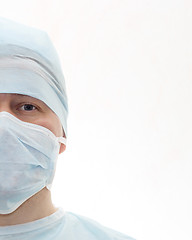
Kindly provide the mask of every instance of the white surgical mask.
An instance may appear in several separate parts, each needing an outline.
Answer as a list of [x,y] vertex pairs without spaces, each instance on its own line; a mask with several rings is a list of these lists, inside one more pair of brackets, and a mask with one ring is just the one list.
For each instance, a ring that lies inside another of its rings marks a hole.
[[22,121],[7,112],[0,112],[0,214],[8,214],[16,210],[22,203],[41,190],[46,187],[50,190],[52,182],[54,177],[57,159],[59,154],[60,145],[59,142],[66,144],[65,138],[61,137],[56,137],[51,131],[44,127],[34,124]]

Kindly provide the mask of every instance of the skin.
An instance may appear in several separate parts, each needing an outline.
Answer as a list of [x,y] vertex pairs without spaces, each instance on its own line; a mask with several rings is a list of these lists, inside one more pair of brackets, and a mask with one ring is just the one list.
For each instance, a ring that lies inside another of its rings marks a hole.
[[[29,96],[18,94],[4,93],[0,93],[0,112],[5,111],[11,114],[21,120],[27,122],[39,125],[44,127],[48,129],[54,133],[58,137],[65,136],[62,126],[58,117],[45,103],[38,99]],[[45,188],[27,200],[17,209],[13,213],[7,214],[0,214],[0,226],[6,226],[25,223],[37,220],[48,216],[52,214],[57,211],[52,202],[51,197],[51,192]],[[65,145],[60,143],[60,149],[59,154],[65,151],[66,147]]]

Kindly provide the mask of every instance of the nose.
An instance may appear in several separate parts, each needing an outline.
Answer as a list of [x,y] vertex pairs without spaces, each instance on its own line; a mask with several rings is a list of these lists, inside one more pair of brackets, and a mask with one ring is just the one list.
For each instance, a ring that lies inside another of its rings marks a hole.
[[10,113],[11,109],[11,105],[10,107],[11,103],[10,94],[4,93],[0,93],[0,112],[5,111],[9,111]]
[[0,111],[11,111],[9,104],[9,103],[4,102],[0,101]]
[[9,103],[10,102],[1,102],[0,100],[0,112],[4,112],[4,111],[9,113],[15,116],[15,114]]
[[16,104],[13,97],[15,96],[15,94],[9,93],[0,93],[0,112],[3,112],[4,111],[9,113],[15,116],[16,118],[16,110],[15,108]]

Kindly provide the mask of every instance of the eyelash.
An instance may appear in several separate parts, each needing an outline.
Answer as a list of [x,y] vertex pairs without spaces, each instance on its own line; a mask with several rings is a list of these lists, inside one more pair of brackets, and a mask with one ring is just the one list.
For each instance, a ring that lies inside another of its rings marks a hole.
[[[26,104],[22,104],[19,108],[23,107],[24,106],[29,105],[35,107],[34,111],[35,110],[39,110],[38,109],[35,105],[28,103],[24,103]],[[27,112],[29,112],[34,110],[23,110]]]

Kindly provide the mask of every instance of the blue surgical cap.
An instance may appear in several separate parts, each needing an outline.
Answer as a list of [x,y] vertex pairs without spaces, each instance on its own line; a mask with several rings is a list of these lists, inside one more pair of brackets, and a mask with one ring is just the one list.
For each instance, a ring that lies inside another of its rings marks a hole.
[[66,136],[67,136],[67,123],[68,107],[66,91],[65,82],[60,63],[57,53],[47,34],[43,31],[9,20],[0,17],[0,93],[13,93],[27,95],[38,99],[44,102],[59,118]]

